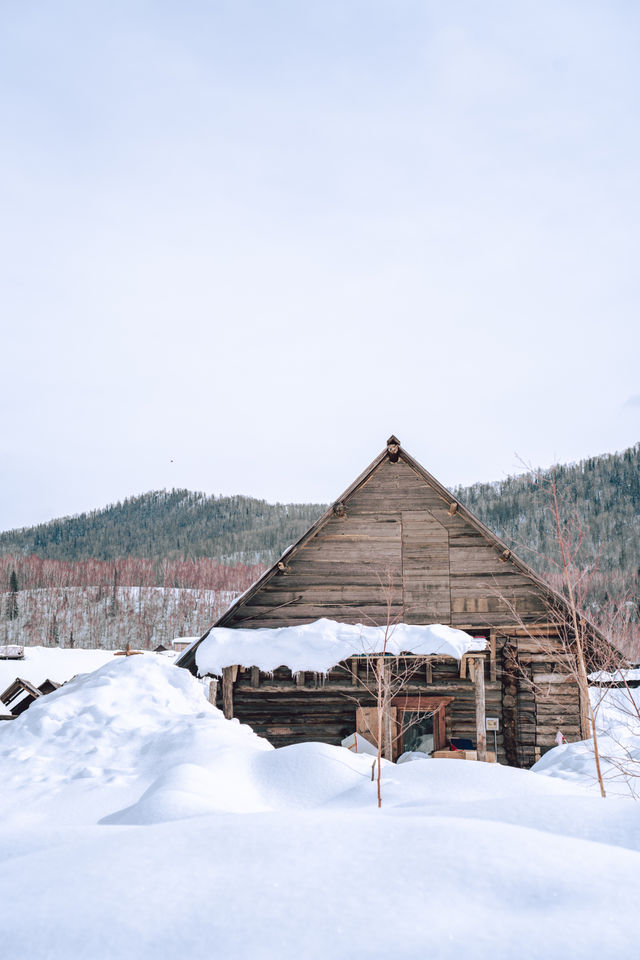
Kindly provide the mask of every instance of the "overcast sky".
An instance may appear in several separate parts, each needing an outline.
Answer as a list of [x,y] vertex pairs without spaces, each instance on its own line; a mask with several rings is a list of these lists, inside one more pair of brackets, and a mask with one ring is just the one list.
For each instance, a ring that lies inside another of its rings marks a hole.
[[619,1],[441,2],[391,0],[175,2],[2,0],[0,7],[0,283],[2,302],[1,530],[93,508],[139,492],[176,486],[216,493],[245,493],[275,501],[326,501],[335,498],[382,448],[390,432],[446,485],[501,478],[520,469],[519,458],[540,467],[624,448],[639,440],[640,171],[640,4]]

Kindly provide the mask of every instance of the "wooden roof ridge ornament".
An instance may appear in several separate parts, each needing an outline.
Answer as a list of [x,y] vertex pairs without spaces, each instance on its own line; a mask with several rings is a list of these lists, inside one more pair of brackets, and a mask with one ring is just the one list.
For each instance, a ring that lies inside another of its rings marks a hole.
[[114,652],[114,656],[125,656],[127,657],[137,655],[142,655],[143,651],[136,650],[132,650],[130,641],[128,641],[124,650]]
[[394,463],[398,461],[401,444],[398,438],[393,435],[391,435],[387,441],[387,450],[390,461]]
[[[503,562],[509,561],[521,574],[529,579],[546,597],[548,601],[563,611],[567,610],[567,599],[552,587],[511,551],[510,547],[491,530],[402,447],[397,437],[391,435],[382,451],[369,465],[293,545],[289,546],[275,563],[260,576],[250,588],[238,597],[216,621],[212,623],[198,640],[184,651],[174,664],[190,669],[195,666],[195,654],[198,646],[206,638],[213,627],[227,626],[233,619],[238,605],[248,603],[264,586],[282,571],[282,565],[288,566],[289,561],[331,520],[336,517],[336,508],[341,506],[348,511],[348,501],[385,462],[402,460],[413,472],[430,486],[451,509],[453,504],[458,506],[449,516],[465,521],[479,533],[495,548]],[[609,642],[595,625],[589,622],[589,630],[602,641]],[[295,603],[297,598],[286,602]]]

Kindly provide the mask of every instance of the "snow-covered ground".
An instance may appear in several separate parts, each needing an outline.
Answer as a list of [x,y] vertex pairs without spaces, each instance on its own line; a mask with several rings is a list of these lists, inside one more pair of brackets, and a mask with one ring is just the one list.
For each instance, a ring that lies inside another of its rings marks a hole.
[[56,647],[28,646],[24,648],[24,660],[0,660],[0,694],[17,677],[27,680],[37,686],[47,679],[63,684],[77,674],[92,671],[114,659],[114,650],[61,649]]
[[0,726],[0,901],[3,953],[51,960],[81,958],[297,958],[456,958],[610,958],[635,954],[635,911],[640,888],[640,809],[633,800],[600,800],[583,783],[499,766],[444,760],[427,760],[383,767],[383,809],[377,810],[370,758],[336,747],[307,744],[276,750],[236,721],[228,721],[204,699],[201,684],[163,657],[117,658],[35,703],[22,717]]

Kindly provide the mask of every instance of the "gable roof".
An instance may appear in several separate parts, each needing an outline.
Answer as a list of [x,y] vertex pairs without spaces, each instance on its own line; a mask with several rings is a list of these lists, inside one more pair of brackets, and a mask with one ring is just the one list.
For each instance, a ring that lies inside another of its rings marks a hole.
[[[251,587],[238,597],[216,621],[208,627],[204,634],[176,660],[176,665],[190,668],[195,661],[195,649],[207,636],[212,628],[227,626],[233,619],[238,607],[246,603],[277,575],[305,544],[315,536],[334,516],[338,515],[349,500],[386,460],[394,463],[401,460],[432,488],[452,512],[465,521],[487,540],[499,553],[502,560],[509,563],[520,573],[529,579],[544,595],[550,606],[568,611],[567,599],[554,589],[524,562],[514,554],[510,547],[483,523],[401,446],[397,437],[392,434],[383,450],[298,540],[284,551],[278,560],[257,579]],[[589,628],[601,641],[606,639],[593,624],[588,623]]]
[[6,706],[21,692],[31,696],[35,699],[41,696],[42,692],[31,682],[17,676],[0,695],[0,699]]

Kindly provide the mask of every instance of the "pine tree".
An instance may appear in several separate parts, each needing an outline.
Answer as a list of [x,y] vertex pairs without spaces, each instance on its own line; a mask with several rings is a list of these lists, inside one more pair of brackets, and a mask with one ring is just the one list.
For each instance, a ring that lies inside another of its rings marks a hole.
[[7,619],[12,620],[17,619],[19,613],[18,606],[18,581],[15,569],[12,569],[9,581],[9,591],[6,604],[6,615]]

